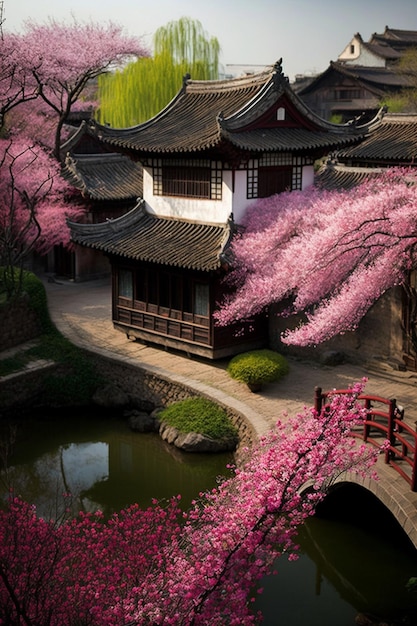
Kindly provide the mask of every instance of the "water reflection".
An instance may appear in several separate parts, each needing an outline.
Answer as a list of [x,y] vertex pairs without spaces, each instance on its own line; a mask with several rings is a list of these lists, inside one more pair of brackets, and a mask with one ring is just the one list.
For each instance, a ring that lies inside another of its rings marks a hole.
[[[73,493],[77,510],[94,511],[100,508],[107,515],[135,502],[146,508],[154,497],[161,499],[182,493],[184,509],[202,491],[213,487],[217,476],[227,474],[226,465],[233,459],[231,454],[211,455],[184,454],[165,443],[155,434],[140,434],[130,431],[125,421],[86,413],[75,416],[54,415],[52,419],[44,415],[21,424],[8,472],[1,471],[4,486],[3,497],[7,497],[6,484],[13,484],[15,491],[28,501],[36,504],[40,516],[54,516],[62,505],[62,493]],[[276,562],[277,576],[269,576],[262,581],[264,592],[255,605],[263,611],[266,626],[354,626],[357,613],[370,613],[384,619],[401,617],[416,609],[416,599],[405,591],[405,584],[409,577],[417,575],[417,554],[392,539],[400,532],[385,524],[381,509],[374,509],[367,500],[361,500],[357,492],[349,495],[340,489],[340,497],[326,498],[329,509],[337,514],[333,520],[328,517],[310,519],[300,531],[299,539],[301,556],[297,562],[287,562],[284,557]],[[361,526],[356,525],[358,518],[365,523]]]
[[[417,624],[417,598],[406,590],[406,582],[417,573],[417,553],[392,517],[380,503],[361,497],[357,491],[343,493],[338,500],[333,499],[325,511],[330,517],[312,517],[304,524],[299,533],[300,557],[298,561],[290,563],[283,558],[276,560],[277,575],[266,577],[262,582],[264,592],[257,601],[257,605],[265,616],[264,626],[274,626],[280,622],[288,626],[354,626],[358,614],[372,616],[376,623],[403,624]],[[343,507],[340,498],[345,498]]]
[[1,470],[2,484],[13,486],[14,492],[36,505],[41,516],[55,516],[62,506],[62,494],[72,494],[76,510],[93,511],[100,509],[109,514],[137,501],[143,507],[149,506],[153,498],[164,499],[181,493],[184,507],[188,507],[190,503],[200,492],[213,487],[217,476],[227,474],[226,466],[233,460],[232,454],[185,454],[165,443],[155,434],[141,434],[132,432],[124,420],[87,414],[81,416],[49,419],[44,416],[19,425],[18,441],[10,458],[8,471]]

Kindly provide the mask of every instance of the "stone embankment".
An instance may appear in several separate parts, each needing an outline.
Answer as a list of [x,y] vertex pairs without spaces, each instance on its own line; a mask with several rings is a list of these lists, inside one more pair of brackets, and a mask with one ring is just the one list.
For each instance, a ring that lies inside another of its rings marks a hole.
[[[130,399],[139,398],[141,403],[149,403],[155,407],[165,407],[173,403],[192,397],[201,396],[205,393],[196,391],[193,387],[164,376],[160,374],[157,375],[147,368],[143,368],[138,364],[132,365],[126,362],[100,356],[92,355],[96,371],[106,380],[112,380],[112,386],[124,392]],[[224,409],[230,420],[238,430],[241,445],[248,445],[256,439],[256,434],[251,424],[244,414],[226,404],[222,404],[218,399],[217,403]],[[130,403],[134,406],[135,400]]]
[[[96,372],[104,381],[111,381],[111,385],[106,385],[107,389],[98,390],[96,397],[92,399],[92,403],[107,409],[126,411],[148,407],[152,410],[159,407],[165,407],[173,403],[192,397],[205,395],[192,387],[141,367],[137,364],[133,365],[120,360],[106,357],[85,351],[86,355],[93,361]],[[65,386],[65,371],[61,366],[49,361],[35,361],[23,370],[0,378],[0,401],[4,414],[17,413],[26,407],[42,404],[42,390],[47,374],[62,375]],[[219,403],[239,432],[240,447],[248,445],[256,439],[256,433],[244,414],[226,404]]]
[[36,314],[29,304],[29,298],[24,294],[21,298],[5,307],[0,307],[0,346],[2,351],[24,343],[38,336],[41,331],[41,324]]

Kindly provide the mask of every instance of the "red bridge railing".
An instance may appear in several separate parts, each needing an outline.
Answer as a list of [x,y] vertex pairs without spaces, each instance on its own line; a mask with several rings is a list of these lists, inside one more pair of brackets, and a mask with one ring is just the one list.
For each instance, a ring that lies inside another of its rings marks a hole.
[[[385,463],[389,465],[404,478],[414,492],[417,491],[417,431],[403,422],[404,410],[397,404],[395,399],[389,399],[367,394],[360,394],[356,400],[367,409],[367,417],[361,426],[361,430],[353,430],[351,434],[374,446],[380,447],[384,440],[389,440],[389,445],[385,452]],[[314,408],[320,413],[324,407],[329,406],[328,400],[329,396],[352,393],[349,389],[335,390],[323,392],[321,387],[315,387]]]

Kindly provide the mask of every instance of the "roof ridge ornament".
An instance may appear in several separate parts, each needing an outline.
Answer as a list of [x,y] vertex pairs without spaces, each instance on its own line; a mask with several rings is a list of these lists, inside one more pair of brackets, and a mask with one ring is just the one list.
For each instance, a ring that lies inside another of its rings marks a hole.
[[282,56],[273,66],[273,70],[272,79],[275,85],[277,86],[283,82],[289,83],[289,78],[283,73],[282,64]]
[[191,75],[190,73],[186,73],[183,77],[182,87],[182,91],[185,92],[189,81],[191,79]]

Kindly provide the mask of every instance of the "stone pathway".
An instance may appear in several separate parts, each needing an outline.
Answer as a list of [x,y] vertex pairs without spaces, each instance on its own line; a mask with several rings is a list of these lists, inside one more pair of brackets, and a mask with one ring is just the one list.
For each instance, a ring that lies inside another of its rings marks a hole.
[[244,403],[263,418],[269,426],[284,414],[294,415],[305,406],[312,406],[315,386],[320,386],[325,390],[345,388],[364,377],[368,378],[366,392],[396,399],[405,409],[406,421],[414,425],[417,418],[417,373],[396,371],[376,363],[361,367],[348,364],[333,366],[323,366],[316,363],[290,359],[290,374],[280,381],[268,385],[258,394],[251,393],[245,385],[230,378],[226,371],[228,360],[210,362],[194,358],[189,358],[183,354],[145,345],[137,341],[130,340],[122,333],[114,329],[111,320],[111,295],[109,282],[103,280],[83,283],[66,282],[54,283],[45,282],[48,298],[48,305],[52,319],[61,332],[76,345],[123,359],[128,359],[141,365],[162,370],[166,375],[186,377],[189,385],[191,380],[211,388],[214,395],[220,392]]

